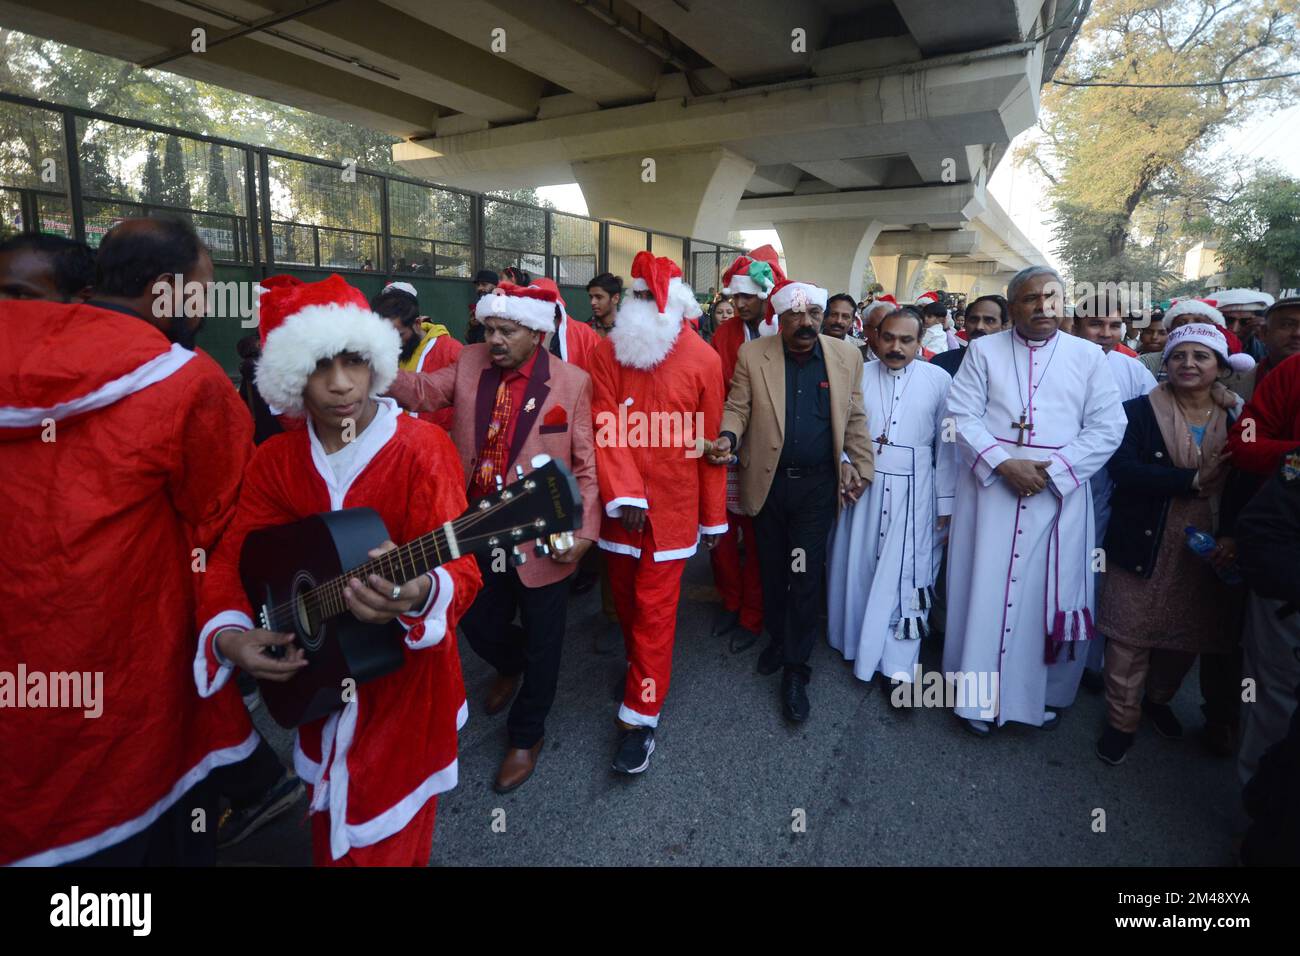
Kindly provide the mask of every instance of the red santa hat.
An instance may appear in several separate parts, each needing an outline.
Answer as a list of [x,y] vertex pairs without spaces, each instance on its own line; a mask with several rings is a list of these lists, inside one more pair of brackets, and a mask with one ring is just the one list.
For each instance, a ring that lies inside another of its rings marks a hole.
[[768,299],[773,313],[779,315],[787,311],[803,312],[811,305],[818,305],[824,312],[828,298],[828,290],[809,283],[787,279],[778,283]]
[[682,271],[676,263],[665,257],[655,257],[650,251],[641,251],[635,256],[631,267],[632,291],[652,292],[660,316],[674,322],[700,316],[702,312],[692,290],[684,281]]
[[509,319],[531,330],[545,333],[556,329],[556,310],[559,305],[558,291],[554,288],[544,288],[536,282],[528,286],[520,286],[508,281],[502,281],[493,292],[480,297],[475,307],[475,315],[481,321],[490,317]]
[[263,348],[255,373],[255,384],[267,404],[283,413],[302,414],[305,385],[321,359],[331,359],[342,352],[353,352],[365,358],[372,370],[371,395],[378,396],[387,390],[397,375],[402,339],[391,323],[372,312],[364,295],[336,274],[310,284],[288,274],[263,279],[257,290],[258,329]]
[[887,294],[874,297],[872,304],[879,302],[888,303],[893,309],[897,310],[899,306],[896,298],[892,295]]
[[772,290],[785,276],[779,264],[779,257],[772,245],[764,245],[753,250],[748,254],[737,257],[724,273],[722,279],[723,285],[722,292],[727,295],[741,294],[756,295],[765,300]]
[[914,303],[915,305],[922,306],[932,303],[936,303],[940,301],[942,294],[937,291],[927,291],[918,296]]
[[567,305],[563,298],[558,285],[554,280],[548,277],[538,277],[533,280],[531,284],[537,287],[555,292],[557,304],[560,310],[567,316]]
[[1165,312],[1163,321],[1166,328],[1170,328],[1174,319],[1182,315],[1189,314],[1202,316],[1210,319],[1213,324],[1222,328],[1226,326],[1224,318],[1217,308],[1217,300],[1211,299],[1185,298],[1187,299],[1175,299],[1171,304],[1170,308]]

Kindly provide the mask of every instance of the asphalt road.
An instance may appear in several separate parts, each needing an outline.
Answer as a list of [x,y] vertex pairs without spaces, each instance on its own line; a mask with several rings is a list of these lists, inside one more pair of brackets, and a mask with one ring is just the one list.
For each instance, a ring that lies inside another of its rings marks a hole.
[[[460,784],[441,798],[431,865],[1085,865],[1231,865],[1234,836],[1244,829],[1233,762],[1208,756],[1193,736],[1200,723],[1198,681],[1190,675],[1173,706],[1189,733],[1183,741],[1166,741],[1144,723],[1124,765],[1104,766],[1092,751],[1105,718],[1103,700],[1084,691],[1054,733],[1011,724],[984,741],[970,736],[942,708],[895,712],[881,691],[860,681],[823,639],[813,653],[812,718],[799,728],[785,724],[777,700],[780,676],[762,677],[754,669],[761,643],[737,656],[708,632],[716,604],[707,558],[701,553],[688,564],[679,616],[673,679],[649,771],[631,779],[609,771],[617,739],[611,690],[623,667],[621,653],[596,654],[593,638],[607,627],[597,589],[570,602],[567,640],[558,693],[536,773],[522,788],[503,797],[490,788],[505,746],[504,714],[488,718],[481,707],[492,673],[462,639],[461,650],[472,716],[460,735]],[[224,865],[303,865],[311,862],[305,800],[274,823],[220,856]],[[286,761],[290,740],[258,708],[254,717]],[[922,663],[937,669],[939,647],[927,641]]]

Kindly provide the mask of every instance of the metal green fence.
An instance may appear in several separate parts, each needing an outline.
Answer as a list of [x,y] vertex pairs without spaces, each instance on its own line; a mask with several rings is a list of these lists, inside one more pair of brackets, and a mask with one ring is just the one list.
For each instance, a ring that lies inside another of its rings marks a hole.
[[604,271],[626,276],[635,253],[645,248],[675,259],[700,295],[717,286],[721,270],[741,249],[571,214],[374,170],[342,167],[337,163],[0,92],[0,222],[22,231],[56,233],[85,240],[94,247],[116,220],[171,213],[191,220],[221,266],[250,268],[255,278],[286,269],[312,269],[440,279],[468,279],[479,269],[519,268],[579,288]]

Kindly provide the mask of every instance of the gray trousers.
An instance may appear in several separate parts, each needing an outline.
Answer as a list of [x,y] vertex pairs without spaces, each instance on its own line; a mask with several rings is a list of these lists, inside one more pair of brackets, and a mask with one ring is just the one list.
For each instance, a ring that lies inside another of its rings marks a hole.
[[1243,785],[1253,776],[1263,752],[1286,736],[1291,717],[1297,706],[1296,689],[1300,682],[1300,612],[1279,621],[1275,613],[1283,604],[1251,593],[1247,599],[1245,628],[1243,635],[1243,677],[1254,681],[1255,700],[1242,703],[1243,729],[1238,762],[1238,773]]

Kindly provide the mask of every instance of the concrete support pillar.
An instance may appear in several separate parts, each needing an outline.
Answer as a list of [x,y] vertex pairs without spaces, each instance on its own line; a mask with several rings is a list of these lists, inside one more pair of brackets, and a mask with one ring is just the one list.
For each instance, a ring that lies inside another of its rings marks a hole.
[[964,261],[943,269],[947,292],[966,294],[968,300],[987,292],[975,291],[981,287],[981,280],[991,280],[993,274],[997,271],[995,263]]
[[725,242],[741,196],[754,171],[754,163],[724,148],[677,151],[653,151],[572,162],[572,168],[592,216],[698,239]]
[[870,220],[812,220],[775,222],[774,227],[780,237],[787,275],[794,279],[813,283],[828,289],[831,295],[846,291],[857,300],[862,297],[864,273],[869,252],[881,231],[882,223]]
[[928,256],[903,254],[901,255],[871,256],[872,267],[885,292],[892,295],[901,303],[909,303],[916,293],[914,289],[923,273]]
[[1005,296],[1008,282],[1017,273],[1009,271],[1004,271],[986,275],[980,276],[975,284],[972,297],[979,295],[996,294]]

